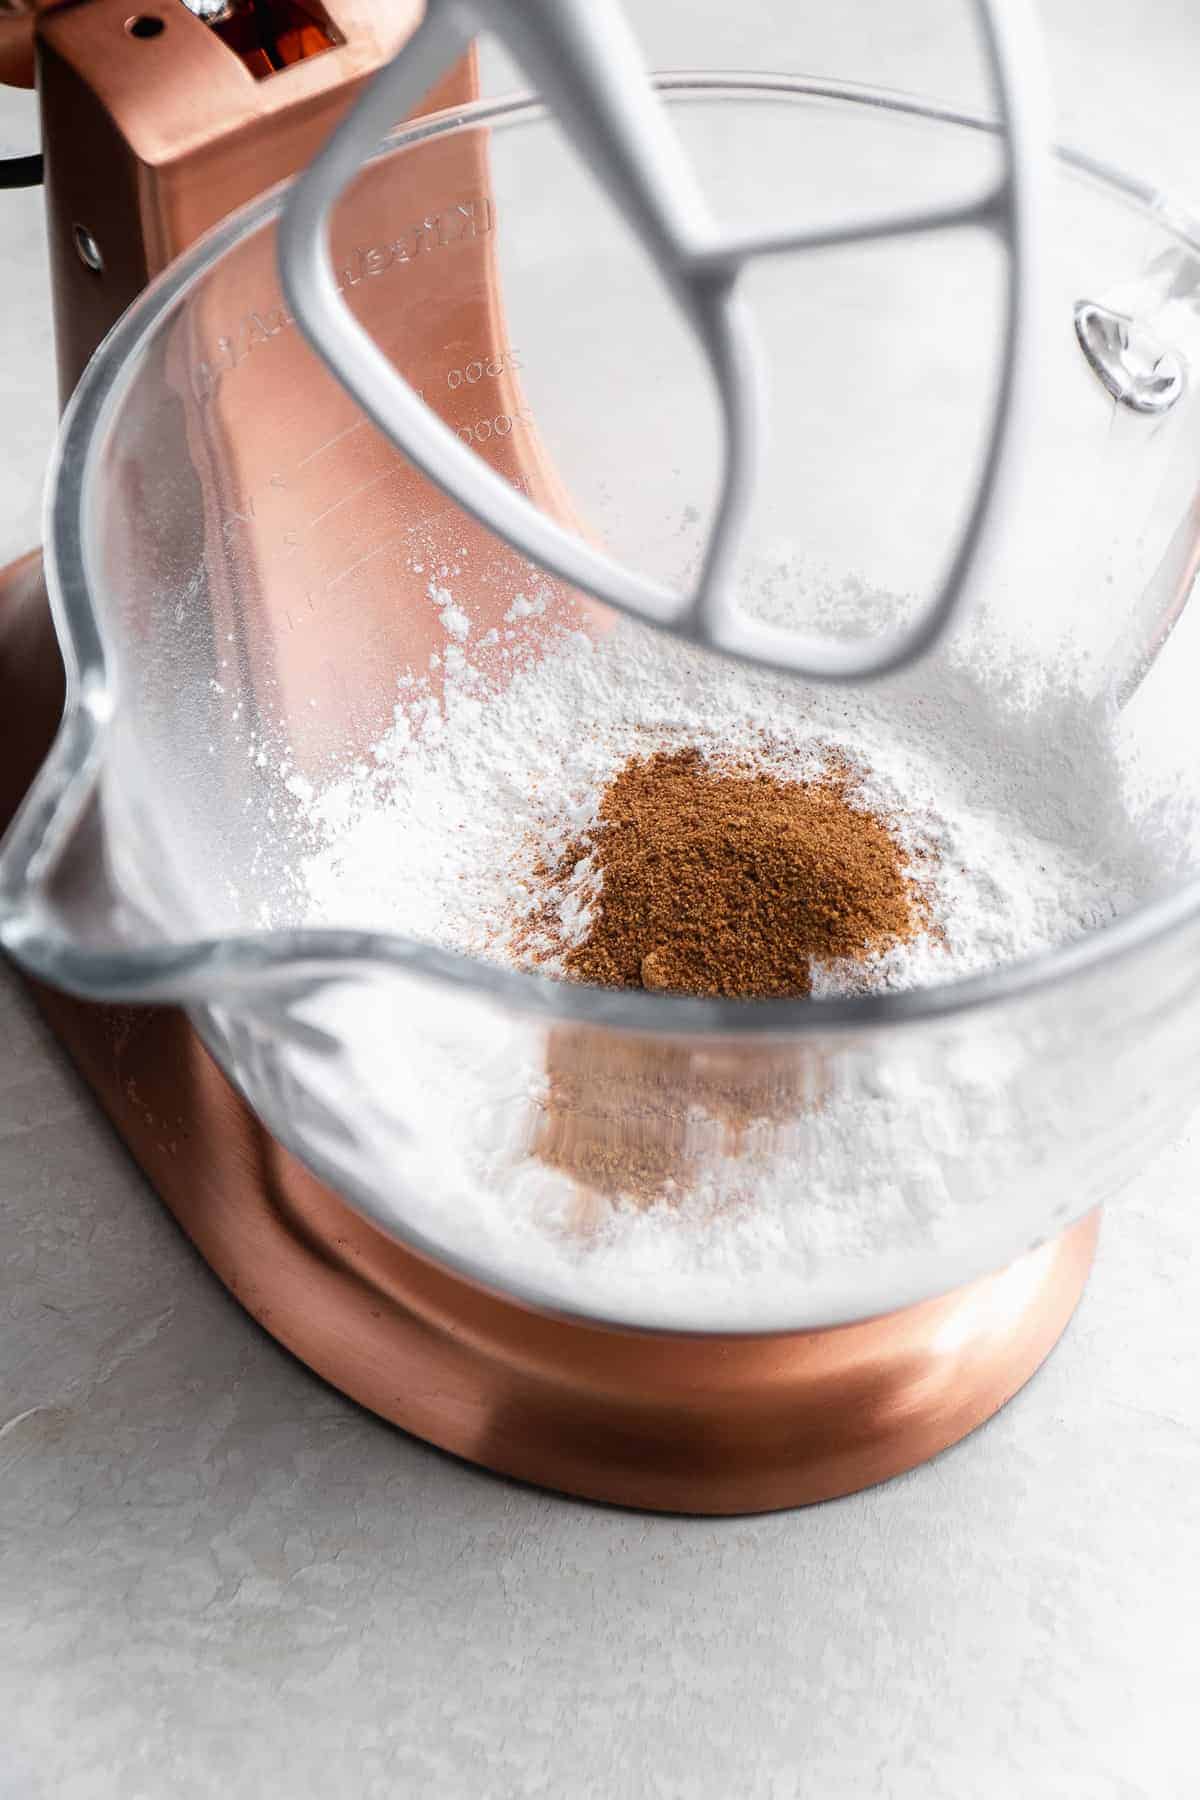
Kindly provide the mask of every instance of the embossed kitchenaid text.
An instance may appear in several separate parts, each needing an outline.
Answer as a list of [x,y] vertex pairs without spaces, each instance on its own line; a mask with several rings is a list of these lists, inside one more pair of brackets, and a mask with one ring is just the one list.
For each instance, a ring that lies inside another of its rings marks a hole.
[[[495,208],[490,196],[482,194],[462,199],[425,215],[391,241],[355,249],[348,259],[337,266],[338,291],[344,293],[367,281],[406,267],[427,255],[488,236],[495,230]],[[199,402],[209,401],[226,375],[244,362],[250,352],[294,325],[295,319],[281,298],[243,315],[230,330],[218,336],[214,353],[192,364],[192,392]]]

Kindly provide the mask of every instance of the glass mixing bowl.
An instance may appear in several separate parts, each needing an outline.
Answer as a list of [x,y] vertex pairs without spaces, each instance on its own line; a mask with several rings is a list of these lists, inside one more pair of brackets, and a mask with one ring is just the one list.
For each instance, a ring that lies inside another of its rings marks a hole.
[[[390,1234],[488,1286],[554,1311],[650,1327],[757,1332],[865,1319],[997,1268],[1120,1190],[1187,1115],[1200,1028],[1200,887],[1188,872],[1113,923],[1051,953],[936,989],[840,999],[722,1002],[557,984],[340,918],[314,928],[294,895],[303,795],[364,760],[393,717],[402,670],[435,685],[454,642],[426,590],[442,565],[465,568],[474,644],[493,630],[529,660],[564,626],[604,627],[590,603],[554,587],[526,617],[505,618],[534,575],[429,487],[366,422],[307,347],[281,301],[274,262],[278,192],[234,216],[170,269],[125,316],[93,359],[65,418],[48,499],[48,579],[69,667],[69,703],[57,745],[4,844],[0,881],[2,940],[32,974],[90,998],[183,1003],[230,1079],[282,1142]],[[678,581],[696,556],[719,465],[712,399],[689,341],[622,228],[537,104],[518,99],[439,116],[394,134],[342,201],[333,244],[349,303],[458,434],[531,494],[641,567]],[[1018,661],[1072,654],[1128,746],[1152,740],[1193,792],[1197,622],[1183,607],[1200,545],[1197,359],[1200,233],[1153,194],[1079,156],[1059,153],[1038,330],[1039,383],[1020,492],[984,598]],[[1003,260],[983,229],[774,260],[748,279],[770,370],[773,421],[746,572],[808,594],[827,627],[857,594],[919,597],[940,574],[971,493],[1000,346]],[[875,91],[796,79],[677,77],[663,83],[675,122],[720,218],[834,217],[981,190],[997,161],[988,121]],[[844,1104],[866,1123],[855,1191],[817,1193],[812,1119]],[[640,1210],[610,1173],[612,1150],[668,1168],[672,1203]],[[1168,377],[1179,394],[1161,412],[1113,398],[1156,399]],[[1080,302],[1092,318],[1092,361],[1076,333]],[[769,1190],[770,1228],[744,1228]]]

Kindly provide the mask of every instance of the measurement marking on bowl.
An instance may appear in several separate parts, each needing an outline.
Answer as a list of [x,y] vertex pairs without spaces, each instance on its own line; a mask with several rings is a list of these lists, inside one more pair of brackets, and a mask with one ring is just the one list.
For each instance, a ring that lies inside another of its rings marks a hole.
[[342,506],[363,494],[395,474],[398,468],[402,467],[403,459],[397,455],[389,466],[376,476],[364,482],[340,497],[309,521],[309,530],[326,519]]
[[499,414],[490,419],[483,418],[457,428],[456,434],[461,441],[469,443],[486,443],[493,438],[502,439],[510,435],[516,425],[531,427],[533,423],[532,411],[527,407],[521,407],[512,412]]
[[347,437],[361,429],[369,422],[364,416],[343,431],[324,441],[306,456],[296,465],[297,470],[302,469],[326,451],[342,441]]
[[325,592],[329,592],[367,562],[398,539],[406,535],[410,527],[404,526],[389,534],[362,557],[335,576],[327,583]]
[[509,347],[497,352],[490,349],[472,358],[462,366],[446,368],[446,385],[452,392],[464,384],[473,385],[481,380],[498,378],[505,373],[519,371],[524,366],[520,352]]

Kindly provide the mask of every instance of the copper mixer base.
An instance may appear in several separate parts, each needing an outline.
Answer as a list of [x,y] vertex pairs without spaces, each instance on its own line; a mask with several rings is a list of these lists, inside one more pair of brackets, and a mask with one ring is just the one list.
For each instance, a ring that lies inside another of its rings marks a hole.
[[[498,1472],[589,1499],[680,1513],[737,1514],[782,1508],[839,1496],[885,1479],[929,1458],[982,1423],[1028,1379],[1058,1339],[1082,1292],[1094,1253],[1099,1219],[1094,1215],[1004,1271],[922,1305],[837,1330],[758,1337],[682,1337],[608,1330],[536,1314],[472,1286],[383,1237],[268,1140],[256,1120],[213,1138],[227,1147],[200,1184],[186,1168],[163,1196],[199,1250],[252,1314],[318,1373],[368,1407],[427,1441]],[[238,1105],[211,1064],[194,1072],[199,1121]],[[243,1135],[252,1161],[230,1148]]]

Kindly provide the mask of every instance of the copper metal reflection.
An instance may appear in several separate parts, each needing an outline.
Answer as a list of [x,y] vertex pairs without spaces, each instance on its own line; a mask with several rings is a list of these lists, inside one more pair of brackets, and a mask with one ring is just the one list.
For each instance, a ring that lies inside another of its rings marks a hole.
[[687,1513],[744,1513],[803,1504],[857,1490],[914,1466],[962,1438],[1004,1404],[1036,1370],[1062,1332],[1086,1283],[1099,1227],[1096,1213],[994,1276],[900,1312],[834,1330],[761,1337],[696,1337],[606,1330],[544,1316],[477,1289],[385,1238],[280,1148],[230,1088],[178,1011],[87,1008],[45,991],[38,1000],[141,1165],[207,1261],[249,1312],[311,1368],[369,1408],[434,1444],[502,1473],[596,1500]]
[[[836,1330],[761,1337],[693,1337],[606,1330],[537,1314],[476,1288],[386,1239],[279,1147],[220,1074],[180,1011],[92,1007],[39,988],[36,1000],[140,1165],[204,1257],[251,1314],[316,1371],[365,1405],[435,1444],[501,1472],[600,1500],[688,1512],[754,1512],[843,1494],[911,1467],[962,1437],[1001,1406],[1037,1368],[1065,1326],[1085,1283],[1098,1231],[1095,1214],[1001,1273],[903,1312]],[[130,0],[85,0],[39,13],[37,39],[57,341],[64,395],[103,333],[150,277],[212,222],[303,163],[358,85],[414,24],[416,0],[331,0],[324,10],[339,42],[267,79],[256,79],[221,38],[181,6],[156,4],[167,28],[146,39],[125,32]],[[0,826],[10,818],[52,737],[62,705],[61,670],[36,554],[0,574]],[[280,437],[278,418],[253,422],[218,381],[203,430],[238,446],[238,481],[258,489]],[[465,345],[497,329],[498,301],[484,247],[453,335]],[[15,7],[0,17],[0,77],[28,80],[28,17]],[[478,190],[482,151],[467,138],[442,172],[443,187]],[[548,504],[566,504],[545,461],[532,451],[511,470]],[[593,1155],[596,1120],[576,1106],[576,1136],[553,1140],[557,1159]],[[283,686],[311,692],[311,658],[334,651],[306,636]],[[365,626],[361,591],[352,621],[322,620],[342,656]],[[580,1079],[579,1041],[557,1040],[558,1073],[567,1084]],[[465,67],[429,105],[467,98],[474,73]],[[103,271],[87,267],[76,250],[77,224],[95,238]],[[406,506],[423,504],[404,471],[387,470]],[[389,588],[377,602],[379,631],[402,611]],[[279,379],[298,349],[275,343]],[[237,496],[212,496],[217,511]]]

